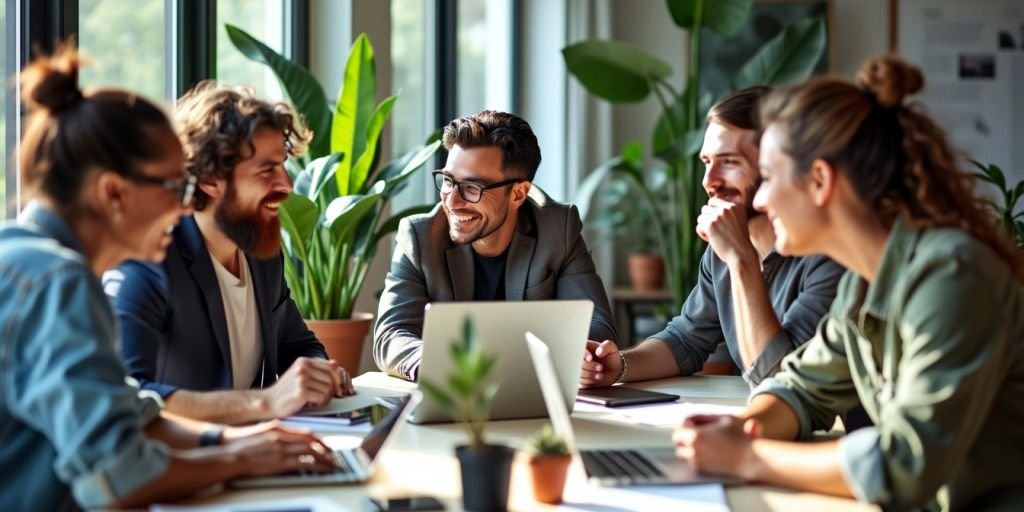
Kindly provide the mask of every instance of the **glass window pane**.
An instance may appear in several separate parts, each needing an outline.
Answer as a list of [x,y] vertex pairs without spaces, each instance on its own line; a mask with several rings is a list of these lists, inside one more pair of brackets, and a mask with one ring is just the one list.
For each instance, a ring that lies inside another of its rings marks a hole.
[[284,98],[275,76],[264,65],[250,61],[231,43],[224,26],[227,23],[237,26],[281,54],[283,48],[284,10],[284,0],[219,0],[217,4],[217,80],[223,83],[253,87],[258,97],[276,100]]
[[155,101],[170,97],[170,93],[166,89],[167,66],[165,48],[165,0],[132,0],[130,7],[121,0],[79,0],[79,47],[94,60],[92,65],[85,67],[80,74],[80,82],[83,87],[95,86],[118,87],[136,91]]
[[512,17],[511,0],[459,0],[457,15],[457,64],[458,77],[456,106],[458,115],[469,115],[485,109],[511,111],[511,21]]
[[[427,61],[430,46],[427,39],[427,25],[431,17],[428,11],[431,3],[420,0],[391,0],[391,44],[392,90],[400,94],[390,115],[390,127],[392,139],[392,152],[397,157],[423,144],[429,134],[434,130],[434,113],[428,102],[429,81],[434,79],[432,66],[428,67]],[[397,195],[392,202],[392,212],[412,206],[437,201],[437,196],[429,174],[421,170],[409,180],[407,188]],[[435,164],[432,159],[427,162],[428,167]]]

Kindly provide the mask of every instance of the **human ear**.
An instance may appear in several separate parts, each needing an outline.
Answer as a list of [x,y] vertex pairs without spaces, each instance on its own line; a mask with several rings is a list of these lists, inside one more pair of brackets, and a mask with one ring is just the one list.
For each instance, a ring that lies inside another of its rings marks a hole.
[[532,183],[528,181],[523,181],[514,184],[512,187],[512,205],[517,208],[527,199],[529,191],[532,187]]
[[830,199],[835,189],[837,176],[837,170],[828,162],[822,159],[817,159],[812,162],[811,167],[806,179],[806,183],[811,195],[812,200],[816,206],[821,207],[825,205]]
[[96,179],[96,186],[94,189],[94,207],[101,211],[108,212],[111,218],[119,217],[123,213],[126,198],[124,187],[124,180],[116,173],[109,171],[102,171]]
[[224,191],[226,188],[226,180],[199,180],[196,186],[201,190],[211,199],[216,199],[223,195]]

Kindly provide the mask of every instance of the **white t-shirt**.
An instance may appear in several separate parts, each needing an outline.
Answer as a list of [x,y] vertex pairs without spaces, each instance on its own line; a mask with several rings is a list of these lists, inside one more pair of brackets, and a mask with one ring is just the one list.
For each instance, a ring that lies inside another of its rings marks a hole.
[[224,305],[226,322],[228,328],[233,385],[234,389],[246,389],[250,388],[260,368],[262,357],[261,333],[253,286],[247,260],[240,251],[236,251],[239,269],[239,277],[235,276],[211,256],[218,281]]

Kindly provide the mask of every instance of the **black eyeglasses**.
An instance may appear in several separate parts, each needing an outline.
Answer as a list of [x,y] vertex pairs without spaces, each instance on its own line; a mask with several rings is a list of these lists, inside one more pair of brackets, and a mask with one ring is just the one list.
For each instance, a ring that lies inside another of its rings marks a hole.
[[165,179],[148,176],[130,172],[123,175],[126,179],[138,182],[157,186],[170,191],[176,192],[180,202],[183,207],[189,207],[192,203],[197,182],[196,176],[190,174],[188,177],[177,179]]
[[466,201],[470,203],[478,203],[483,198],[483,193],[487,190],[503,187],[508,185],[520,182],[525,180],[520,178],[505,180],[496,183],[485,185],[476,182],[462,181],[455,180],[452,176],[440,170],[437,170],[432,172],[436,189],[443,194],[450,194],[452,190],[457,188],[461,197]]

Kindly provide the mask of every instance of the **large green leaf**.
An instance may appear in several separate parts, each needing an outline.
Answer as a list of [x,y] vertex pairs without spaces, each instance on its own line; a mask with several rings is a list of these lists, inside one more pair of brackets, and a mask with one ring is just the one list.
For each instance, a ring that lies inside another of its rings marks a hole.
[[386,236],[396,231],[401,220],[412,215],[427,213],[433,210],[434,206],[429,204],[411,207],[401,211],[391,217],[383,223],[375,234],[371,247],[375,248],[378,242]]
[[753,0],[667,0],[667,5],[673,20],[679,28],[690,29],[695,26],[698,3],[701,9],[701,15],[700,26],[706,27],[723,36],[729,36],[738,32],[743,26],[749,13]]
[[344,153],[351,156],[340,165],[335,176],[341,197],[357,191],[350,189],[350,173],[359,155],[365,150],[367,142],[367,129],[376,106],[376,85],[373,47],[365,34],[359,34],[350,51],[338,100],[335,109],[331,132],[331,151]]
[[297,111],[305,118],[305,122],[315,135],[308,149],[312,158],[327,154],[330,146],[331,116],[330,106],[323,89],[315,78],[305,69],[279,54],[243,30],[230,24],[225,24],[225,30],[233,45],[249,59],[266,65],[274,72]]
[[380,196],[380,189],[374,189],[371,193],[364,195],[343,196],[334,200],[325,212],[324,224],[329,227],[330,232],[333,242],[337,244],[343,243],[352,245],[354,236],[365,216],[372,210]]
[[296,194],[291,194],[281,204],[279,210],[279,217],[282,229],[285,234],[284,242],[287,253],[297,259],[304,262],[308,261],[308,248],[312,234],[319,221],[319,211],[314,203],[307,198]]
[[826,27],[824,18],[816,17],[802,20],[791,25],[761,48],[741,69],[733,80],[733,88],[740,89],[756,85],[782,85],[807,79],[811,74],[823,54],[826,43]]
[[398,96],[390,96],[378,105],[371,117],[366,129],[366,135],[365,150],[359,157],[350,172],[349,181],[349,191],[364,192],[367,186],[367,180],[372,165],[376,158],[379,137]]
[[579,211],[581,219],[587,219],[595,195],[600,186],[611,172],[614,168],[622,164],[624,160],[621,156],[616,156],[611,159],[589,173],[585,179],[578,186],[573,201]]
[[596,40],[586,40],[563,48],[562,52],[568,69],[589,92],[609,101],[618,102],[641,101],[650,94],[652,83],[669,77],[672,73],[672,69],[667,63],[633,46],[614,41]]

